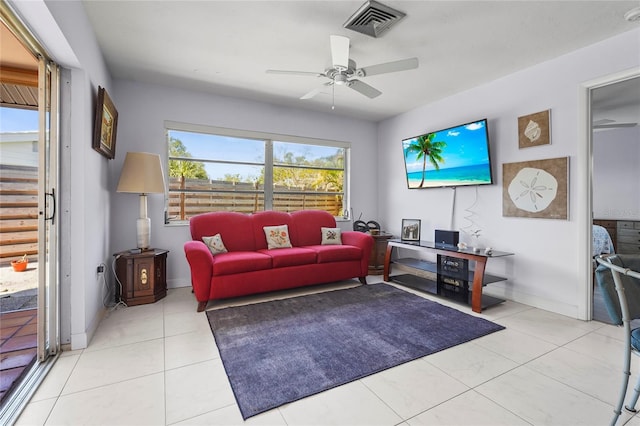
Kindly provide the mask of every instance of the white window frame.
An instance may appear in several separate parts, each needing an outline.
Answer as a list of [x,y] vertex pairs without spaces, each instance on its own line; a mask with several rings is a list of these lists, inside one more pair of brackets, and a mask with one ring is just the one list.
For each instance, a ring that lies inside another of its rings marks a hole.
[[[165,180],[169,183],[169,131],[178,131],[207,134],[245,139],[253,139],[260,140],[265,142],[264,206],[266,210],[271,210],[273,205],[273,142],[283,142],[307,145],[335,147],[344,149],[343,210],[345,215],[350,211],[350,169],[351,143],[347,142],[297,136],[228,128],[179,122],[169,120],[165,120],[164,124],[167,155],[165,166]],[[189,220],[172,220],[170,223],[167,217],[164,225],[173,226],[181,226],[188,225]],[[169,190],[167,186],[165,197],[165,212],[168,212]],[[336,220],[341,220],[344,216],[336,216]]]

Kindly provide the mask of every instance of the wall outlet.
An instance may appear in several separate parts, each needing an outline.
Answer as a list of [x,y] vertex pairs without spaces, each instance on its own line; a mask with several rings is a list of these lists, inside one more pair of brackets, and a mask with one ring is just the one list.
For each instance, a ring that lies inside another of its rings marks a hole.
[[104,273],[104,265],[98,265],[97,268],[97,273],[100,274]]

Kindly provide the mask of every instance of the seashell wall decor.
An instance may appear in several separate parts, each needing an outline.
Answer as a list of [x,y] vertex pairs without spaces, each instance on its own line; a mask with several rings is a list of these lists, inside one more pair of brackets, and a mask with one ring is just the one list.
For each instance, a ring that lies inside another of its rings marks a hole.
[[529,147],[549,144],[551,143],[550,132],[550,110],[551,109],[527,115],[518,118],[518,133],[519,147],[520,149]]

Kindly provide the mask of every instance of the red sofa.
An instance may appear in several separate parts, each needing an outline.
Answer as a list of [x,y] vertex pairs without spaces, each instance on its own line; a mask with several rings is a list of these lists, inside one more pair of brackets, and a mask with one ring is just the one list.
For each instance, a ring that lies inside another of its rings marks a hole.
[[[341,232],[342,245],[322,245],[321,227],[336,228],[335,218],[325,211],[305,210],[291,213],[271,211],[259,212],[251,215],[232,212],[212,212],[195,216],[190,219],[190,228],[192,239],[184,244],[184,249],[191,271],[192,287],[198,303],[197,312],[204,311],[209,300],[229,298],[315,284],[327,283],[357,277],[365,285],[373,238],[365,233],[350,231]],[[292,247],[268,249],[264,226],[287,225]],[[202,238],[219,234],[227,252],[213,255]]]

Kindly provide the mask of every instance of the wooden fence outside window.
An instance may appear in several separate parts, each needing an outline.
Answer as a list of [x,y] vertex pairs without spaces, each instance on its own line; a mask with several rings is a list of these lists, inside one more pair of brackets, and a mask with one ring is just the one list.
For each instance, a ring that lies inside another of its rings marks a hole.
[[[167,214],[169,221],[184,221],[195,215],[213,211],[234,211],[242,213],[253,213],[264,209],[264,199],[263,186],[254,183],[221,181],[197,179],[184,179],[171,177],[169,183],[169,205]],[[281,186],[275,186],[274,191],[273,210],[289,212],[312,209],[324,210],[335,216],[341,215],[343,211],[343,194],[339,192],[332,193],[324,192],[316,192],[300,188]]]
[[31,259],[35,259],[38,252],[38,175],[36,167],[18,166],[0,166],[0,262],[3,263],[20,258],[25,254]]

